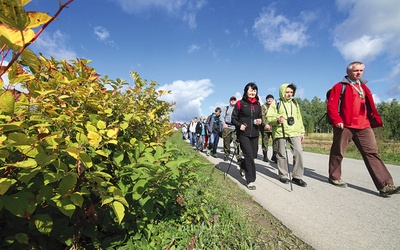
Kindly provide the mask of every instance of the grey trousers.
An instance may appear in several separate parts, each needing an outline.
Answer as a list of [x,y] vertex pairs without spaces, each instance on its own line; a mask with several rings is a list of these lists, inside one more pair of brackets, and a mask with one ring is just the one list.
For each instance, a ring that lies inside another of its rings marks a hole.
[[[291,151],[293,155],[293,167],[292,176],[293,178],[302,179],[304,174],[303,155],[302,153],[303,151],[301,143],[301,139],[300,135],[295,137],[287,137],[286,139],[290,147]],[[276,140],[278,152],[277,150],[277,154],[278,170],[279,177],[287,177],[288,173],[288,160],[286,159],[285,138],[277,138]]]

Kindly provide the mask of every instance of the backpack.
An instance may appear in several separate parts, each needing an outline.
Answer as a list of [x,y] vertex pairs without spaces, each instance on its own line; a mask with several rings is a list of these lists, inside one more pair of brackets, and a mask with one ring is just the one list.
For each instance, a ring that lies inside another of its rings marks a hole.
[[[338,104],[338,111],[340,114],[341,103],[347,84],[341,82],[342,86],[341,92]],[[332,122],[329,117],[327,112],[325,112],[325,114],[318,120],[317,124],[318,124],[325,118],[327,123],[330,124],[332,124]],[[331,88],[327,91],[326,96],[326,105],[330,97],[330,95],[332,88]]]

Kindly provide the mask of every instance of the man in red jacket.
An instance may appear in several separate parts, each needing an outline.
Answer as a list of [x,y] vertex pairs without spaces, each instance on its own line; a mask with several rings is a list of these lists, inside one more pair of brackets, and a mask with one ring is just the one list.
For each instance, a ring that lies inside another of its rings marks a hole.
[[[393,179],[391,175],[378,154],[378,149],[372,128],[384,126],[375,106],[371,91],[366,85],[367,82],[361,78],[365,67],[362,62],[352,62],[347,67],[347,74],[342,81],[333,86],[327,105],[327,112],[332,123],[333,129],[333,141],[330,152],[329,161],[329,182],[335,186],[346,187],[347,185],[341,178],[341,165],[344,154],[350,140],[353,140],[360,152],[364,160],[366,166],[376,187],[379,191],[380,196],[385,197],[400,192],[400,187],[396,187],[393,183]],[[342,86],[344,83],[346,87],[341,98]]]

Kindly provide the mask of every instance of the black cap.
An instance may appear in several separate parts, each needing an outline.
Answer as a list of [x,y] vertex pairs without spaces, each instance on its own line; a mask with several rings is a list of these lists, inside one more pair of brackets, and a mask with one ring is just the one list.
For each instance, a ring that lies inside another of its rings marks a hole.
[[266,99],[269,99],[270,98],[274,99],[274,96],[272,94],[268,94],[266,97]]

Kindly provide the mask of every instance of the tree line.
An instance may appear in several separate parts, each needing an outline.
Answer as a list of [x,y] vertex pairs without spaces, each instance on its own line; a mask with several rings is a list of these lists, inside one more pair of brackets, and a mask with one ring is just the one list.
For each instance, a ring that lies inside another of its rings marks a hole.
[[[301,108],[306,133],[332,133],[332,126],[327,123],[325,113],[326,115],[326,102],[315,96],[311,101],[306,98],[305,99],[295,98]],[[400,127],[400,119],[398,115],[400,112],[400,105],[397,99],[394,99],[388,102],[383,102],[376,104],[378,111],[382,117],[384,123],[384,127],[376,130],[376,136],[386,140],[400,141],[400,135],[399,131]]]

